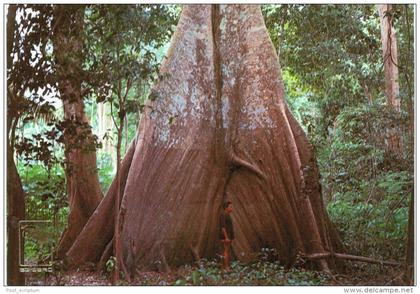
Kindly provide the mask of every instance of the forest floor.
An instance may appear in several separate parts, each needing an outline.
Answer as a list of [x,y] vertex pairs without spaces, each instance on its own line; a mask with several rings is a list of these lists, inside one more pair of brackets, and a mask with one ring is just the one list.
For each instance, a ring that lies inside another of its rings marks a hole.
[[[221,271],[215,264],[205,267],[197,267],[185,266],[167,273],[151,272],[141,272],[135,280],[130,283],[121,281],[118,285],[124,286],[135,285],[151,286],[192,285],[249,286],[255,285],[288,286],[403,286],[402,270],[378,265],[364,264],[349,264],[344,273],[331,276],[320,272],[307,270],[302,268],[294,268],[286,270],[274,263],[267,262],[263,263],[259,262],[257,266],[234,264],[231,272]],[[108,286],[112,285],[108,274],[82,269],[84,270],[71,270],[55,274],[27,274],[26,285],[35,286],[78,286],[82,285],[97,286]]]

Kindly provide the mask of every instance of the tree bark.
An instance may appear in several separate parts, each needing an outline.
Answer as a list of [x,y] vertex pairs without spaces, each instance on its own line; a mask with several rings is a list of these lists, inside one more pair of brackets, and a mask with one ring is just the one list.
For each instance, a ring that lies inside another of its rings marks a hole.
[[18,115],[16,107],[16,89],[13,88],[13,84],[9,77],[9,73],[12,69],[13,63],[13,59],[12,54],[15,41],[16,37],[16,13],[18,6],[12,4],[8,6],[7,23],[7,60],[6,58],[7,66],[7,72],[8,76],[7,81],[7,101],[8,105],[7,128],[7,135],[10,140],[9,142],[11,147],[12,155],[14,154],[14,143],[15,131],[18,120]]
[[[64,119],[73,122],[90,123],[84,111],[84,105],[81,93],[82,57],[83,41],[82,37],[84,8],[80,5],[56,5],[54,12],[54,50],[59,90],[64,109]],[[85,144],[91,143],[92,134],[91,130],[83,130],[86,139],[76,143],[80,146],[73,147],[75,137],[83,131],[78,127],[75,134],[65,135],[65,146],[67,190],[70,209],[68,220],[68,225],[61,237],[56,254],[56,258],[63,258],[83,228],[102,198],[102,194],[96,164],[96,152],[83,150]]]
[[[116,260],[116,265],[114,270],[113,281],[114,285],[120,278],[120,270],[123,270],[126,276],[129,276],[125,268],[122,258],[121,237],[120,233],[122,228],[120,227],[121,223],[120,213],[119,215],[121,201],[119,200],[122,198],[121,193],[121,149],[122,137],[124,118],[120,118],[119,123],[121,124],[116,125],[118,133],[117,136],[117,145],[116,149],[117,155],[117,160],[116,164],[117,168],[117,172],[116,176],[117,182],[117,195],[115,198],[114,215],[116,216],[116,220],[114,226],[114,247],[113,247]],[[121,109],[124,107],[123,102],[119,99],[119,104]],[[119,92],[119,98],[122,97]]]
[[396,110],[400,111],[399,85],[398,78],[398,61],[397,42],[395,29],[393,28],[391,20],[392,20],[392,16],[390,14],[392,10],[392,5],[388,4],[382,4],[378,6],[378,12],[380,17],[381,27],[381,36],[383,55],[384,62],[385,84],[385,91],[388,102],[389,105],[393,106]]
[[[122,164],[120,221],[123,262],[131,275],[143,270],[162,270],[166,268],[194,262],[194,256],[213,259],[220,250],[218,219],[224,199],[232,200],[235,209],[232,214],[236,238],[232,245],[235,255],[241,260],[253,259],[261,248],[270,247],[277,249],[280,261],[286,264],[293,260],[298,252],[309,254],[342,251],[340,240],[328,218],[323,205],[318,171],[312,149],[302,129],[291,114],[283,98],[284,92],[277,55],[267,33],[259,6],[253,5],[191,5],[184,8],[165,61],[161,68],[162,79],[152,88],[156,98],[148,104],[139,125],[137,136],[127,153]],[[97,262],[112,238],[114,214],[112,205],[117,183],[113,183],[109,191],[67,254],[70,263],[77,264],[87,261]],[[322,269],[327,270],[335,265],[323,258],[314,262]]]
[[[23,246],[19,242],[19,221],[25,219],[25,195],[13,156],[13,151],[10,144],[10,132],[13,119],[16,119],[13,112],[10,111],[10,107],[8,107],[7,127],[7,286],[20,286],[25,285],[25,278],[24,274],[20,272],[19,261],[19,251],[21,251],[21,258],[24,258]],[[11,54],[13,50],[13,46],[16,24],[15,22],[17,5],[9,5],[7,19],[7,70],[11,69],[13,60]],[[9,106],[13,103],[13,97],[9,94],[14,91],[8,79],[7,87],[8,85],[8,106]]]
[[[115,221],[114,207],[115,203],[115,197],[117,197],[117,186],[118,188],[117,178],[114,179],[106,195],[102,200],[81,232],[79,236],[86,236],[84,237],[78,237],[67,253],[70,263],[79,264],[87,261],[96,262],[100,259],[103,254],[105,249],[113,238]],[[136,141],[132,141],[121,164],[121,191],[120,195],[123,195],[128,175],[132,162],[136,145]]]
[[[400,112],[401,101],[399,95],[399,81],[398,77],[399,73],[398,66],[398,56],[396,32],[392,25],[392,5],[388,4],[381,4],[376,6],[380,17],[381,29],[381,36],[383,56],[385,81],[385,94],[387,99],[388,105],[398,112]],[[391,154],[398,156],[401,156],[403,151],[403,146],[402,137],[397,126],[395,125],[389,127],[387,139],[388,147]]]

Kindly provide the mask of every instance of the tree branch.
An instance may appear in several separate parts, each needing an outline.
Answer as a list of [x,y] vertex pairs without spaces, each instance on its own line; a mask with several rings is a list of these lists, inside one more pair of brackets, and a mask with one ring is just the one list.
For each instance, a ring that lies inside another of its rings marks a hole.
[[324,253],[318,253],[306,255],[301,256],[305,258],[312,260],[324,259],[328,257],[334,257],[340,259],[350,260],[363,262],[368,263],[378,264],[392,266],[401,266],[402,264],[397,262],[389,261],[383,261],[367,257],[353,255],[338,253],[331,253],[328,252]]

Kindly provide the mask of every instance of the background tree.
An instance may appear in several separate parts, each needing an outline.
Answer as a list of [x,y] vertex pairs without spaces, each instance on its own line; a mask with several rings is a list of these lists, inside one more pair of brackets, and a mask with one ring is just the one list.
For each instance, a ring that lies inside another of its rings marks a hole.
[[24,255],[23,245],[18,243],[18,222],[25,218],[25,195],[15,161],[15,150],[20,155],[24,153],[34,155],[31,160],[38,160],[50,167],[54,160],[51,155],[51,144],[37,137],[31,139],[19,138],[16,133],[19,123],[23,124],[35,121],[52,119],[54,107],[46,101],[39,93],[47,95],[51,93],[51,83],[52,79],[50,57],[46,52],[46,43],[49,6],[25,5],[9,5],[7,23],[7,168],[8,172],[7,179],[8,248],[8,285],[24,285],[24,276],[19,271],[19,249],[22,253],[22,259]]
[[[16,118],[10,106],[14,104],[12,95],[8,95],[8,108],[7,131],[7,169],[8,173],[7,180],[7,263],[7,285],[13,286],[26,284],[24,274],[20,272],[19,263],[19,252],[23,252],[22,248],[19,243],[19,221],[25,218],[25,197],[21,182],[14,162],[11,141],[9,136],[12,121]],[[17,5],[11,5],[8,7],[7,22],[7,59],[8,77],[7,82],[8,94],[14,92],[10,77],[10,73],[12,66],[12,54],[16,33],[16,15]]]
[[[413,183],[412,122],[413,35],[411,31],[413,21],[411,5],[396,5],[393,10],[392,19],[400,51],[399,79],[400,83],[401,114],[388,107],[383,86],[384,82],[380,19],[375,5],[277,5],[264,5],[263,10],[271,39],[277,40],[280,29],[280,18],[284,19],[283,41],[281,49],[284,65],[282,74],[286,88],[286,98],[293,112],[307,133],[315,148],[322,177],[322,187],[331,217],[338,225],[345,244],[356,254],[394,258],[403,258],[405,243],[409,201]],[[386,149],[387,131],[391,125],[398,126],[404,139],[402,158],[397,159]],[[371,238],[362,241],[355,236],[368,232]]]
[[382,5],[377,5],[381,24],[381,36],[384,65],[385,81],[385,93],[387,98],[388,104],[394,108],[398,111],[400,110],[399,84],[398,65],[398,56],[396,32],[392,24],[392,5],[386,4]]
[[[18,10],[16,40],[13,44],[13,61],[10,73],[10,80],[13,85],[8,105],[9,113],[8,118],[11,122],[11,130],[10,134],[12,150],[16,150],[18,158],[23,165],[22,170],[40,171],[37,167],[41,166],[43,170],[40,174],[46,174],[45,178],[39,177],[39,174],[30,180],[25,179],[25,190],[28,195],[26,210],[30,219],[43,219],[52,217],[56,230],[63,220],[58,221],[56,217],[65,215],[66,201],[66,194],[62,187],[66,181],[61,172],[61,168],[65,163],[60,153],[64,138],[72,138],[77,141],[74,134],[74,125],[68,120],[60,120],[61,112],[55,108],[60,105],[60,97],[57,86],[57,79],[52,42],[53,18],[53,5],[19,5]],[[79,122],[79,128],[85,124]],[[52,237],[54,244],[56,236]],[[50,233],[55,236],[55,231]],[[50,250],[44,254],[50,254]]]
[[[381,24],[381,35],[385,81],[385,94],[387,99],[388,105],[394,109],[398,114],[400,111],[400,107],[401,103],[399,95],[399,81],[398,60],[398,56],[396,32],[392,24],[392,5],[382,4],[377,6]],[[391,125],[388,129],[387,143],[390,151],[394,156],[402,156],[403,150],[402,141],[402,137],[396,125]]]
[[63,102],[66,129],[64,135],[64,140],[66,161],[67,191],[70,208],[68,226],[64,232],[58,246],[57,257],[62,258],[93,212],[102,198],[102,194],[96,164],[96,137],[92,134],[88,119],[84,111],[84,94],[82,84],[84,79],[83,64],[83,41],[84,5],[54,5],[53,42],[56,72],[60,97]]

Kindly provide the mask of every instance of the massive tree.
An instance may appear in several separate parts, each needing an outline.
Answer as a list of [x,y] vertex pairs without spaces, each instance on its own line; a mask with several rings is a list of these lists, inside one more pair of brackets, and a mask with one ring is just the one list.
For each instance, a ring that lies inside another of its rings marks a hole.
[[102,194],[96,164],[96,155],[93,136],[89,125],[89,121],[84,111],[84,106],[82,88],[83,73],[82,69],[83,55],[83,23],[84,9],[83,5],[56,5],[54,9],[53,34],[54,53],[56,64],[56,73],[58,81],[58,89],[63,102],[65,126],[64,137],[66,164],[67,192],[70,211],[68,219],[68,226],[63,233],[58,246],[57,257],[62,258],[82,229],[102,198]]
[[[117,193],[117,184],[115,179],[108,192],[66,254],[68,261],[73,264],[104,261],[112,254],[112,241],[116,216],[114,212],[115,196],[121,195],[118,226],[121,239],[124,271],[132,275],[141,270],[166,269],[204,257],[213,259],[220,250],[218,218],[224,200],[229,199],[234,205],[233,219],[237,237],[232,247],[238,259],[247,260],[254,258],[261,248],[269,247],[277,249],[279,260],[285,264],[292,262],[299,253],[310,254],[341,251],[340,241],[327,216],[322,200],[318,172],[312,149],[303,131],[291,114],[284,100],[284,92],[277,55],[267,33],[259,6],[253,5],[192,5],[184,7],[166,59],[161,67],[160,80],[153,88],[150,101],[140,122],[137,135],[129,147],[121,166],[121,193]],[[333,266],[333,261],[320,259],[317,263],[322,270]]]

